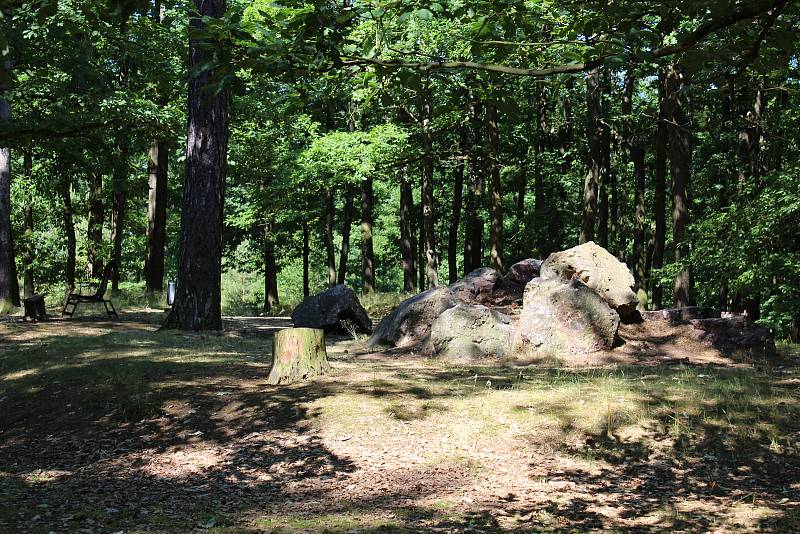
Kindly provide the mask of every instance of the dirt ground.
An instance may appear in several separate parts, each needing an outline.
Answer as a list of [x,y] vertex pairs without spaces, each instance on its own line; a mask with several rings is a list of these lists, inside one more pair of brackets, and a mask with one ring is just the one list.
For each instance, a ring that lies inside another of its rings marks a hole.
[[273,331],[290,325],[287,319],[230,318],[223,335],[199,335],[157,331],[161,314],[127,313],[118,322],[101,319],[56,320],[33,325],[7,321],[0,324],[0,532],[536,532],[611,531],[640,532],[788,532],[800,529],[800,355],[794,347],[782,347],[783,358],[746,364],[712,359],[698,347],[648,358],[646,346],[628,346],[629,357],[597,368],[460,364],[438,362],[413,353],[367,352],[363,341],[340,336],[327,340],[333,371],[332,375],[290,386],[266,386]]

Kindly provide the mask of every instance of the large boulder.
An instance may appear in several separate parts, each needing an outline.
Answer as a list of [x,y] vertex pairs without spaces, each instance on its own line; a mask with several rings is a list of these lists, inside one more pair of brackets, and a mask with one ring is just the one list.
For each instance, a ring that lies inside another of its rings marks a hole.
[[637,296],[633,289],[635,282],[632,274],[625,264],[619,261],[605,249],[591,241],[567,250],[551,254],[543,263],[541,267],[541,278],[546,279],[552,279],[568,282],[574,278],[578,279],[593,290],[621,315],[625,316],[635,312],[638,302]]
[[462,278],[449,286],[449,288],[454,297],[465,303],[480,303],[488,301],[491,297],[494,290],[500,280],[500,276],[498,272],[491,268],[483,267],[472,271]]
[[295,327],[322,329],[329,332],[343,329],[341,323],[345,320],[350,321],[360,333],[372,333],[372,323],[366,311],[353,291],[345,285],[340,284],[318,294],[305,298],[294,310],[291,315]]
[[730,355],[740,355],[756,357],[774,355],[776,351],[774,340],[769,330],[756,324],[742,316],[733,316],[735,317],[693,319],[688,321],[695,331],[695,337],[705,344],[717,348],[720,352]]
[[602,298],[577,277],[565,282],[555,279],[536,278],[529,282],[525,288],[523,308],[514,338],[514,346],[525,352],[536,352],[556,354],[560,352],[586,353],[609,349],[613,346],[619,325],[620,318],[617,312]]
[[482,305],[458,304],[442,313],[433,323],[427,345],[430,351],[438,356],[451,360],[470,360],[483,358],[489,356],[504,356],[510,351],[513,332],[510,317]]
[[457,300],[447,286],[438,286],[414,296],[404,301],[380,322],[368,342],[368,346],[387,345],[401,347],[413,345],[421,341],[429,334],[432,322],[444,312],[457,304]]

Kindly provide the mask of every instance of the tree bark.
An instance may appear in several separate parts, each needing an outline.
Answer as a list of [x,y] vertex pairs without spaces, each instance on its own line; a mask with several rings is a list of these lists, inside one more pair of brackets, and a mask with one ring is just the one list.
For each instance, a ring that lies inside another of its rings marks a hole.
[[481,266],[483,254],[482,248],[483,244],[483,221],[479,214],[483,201],[483,164],[484,160],[483,155],[481,129],[483,107],[482,103],[475,101],[472,105],[471,115],[472,149],[468,170],[469,170],[466,209],[467,221],[464,248],[464,271],[465,275]]
[[[464,162],[460,159],[453,172],[454,176],[454,191],[451,216],[448,235],[448,274],[450,284],[454,283],[458,278],[457,258],[458,252],[458,237],[462,207],[463,186],[464,176]],[[460,148],[463,156],[466,145],[466,141],[463,131],[461,137]]]
[[[675,262],[680,263],[689,255],[689,245],[686,232],[689,222],[689,199],[688,192],[691,176],[692,155],[690,121],[687,111],[687,101],[682,75],[675,64],[668,66],[667,81],[667,88],[671,112],[668,124],[671,170],[673,182],[673,238],[675,243],[674,258]],[[676,277],[673,288],[673,299],[677,307],[689,306],[691,302],[691,279],[688,266],[684,266]]]
[[24,235],[24,244],[25,248],[24,259],[24,296],[29,297],[35,294],[33,266],[35,252],[34,245],[33,196],[33,186],[31,182],[32,164],[32,155],[30,149],[24,151],[23,162],[23,175],[25,186],[25,196],[26,200],[23,211]]
[[166,223],[168,184],[168,146],[166,141],[156,140],[152,144],[148,154],[148,181],[147,232],[147,253],[145,263],[145,281],[147,291],[152,292],[163,291],[166,236]]
[[129,152],[127,139],[124,135],[119,138],[118,147],[119,159],[115,167],[113,177],[112,229],[113,257],[116,267],[112,273],[112,292],[119,292],[120,275],[122,267],[122,246],[126,213],[128,168],[128,156]]
[[342,218],[342,245],[340,251],[340,257],[337,284],[344,284],[346,280],[348,260],[349,258],[349,250],[353,212],[354,208],[354,193],[352,187],[348,186],[345,193],[345,203]]
[[303,271],[303,293],[304,297],[308,297],[310,293],[309,258],[310,252],[310,247],[309,240],[310,238],[308,224],[304,221],[302,224],[303,236],[302,249]]
[[488,102],[487,107],[487,135],[489,147],[489,157],[490,175],[489,188],[490,212],[490,246],[491,250],[490,267],[498,271],[503,271],[503,225],[502,202],[502,190],[500,176],[499,151],[499,133],[497,108],[495,102]]
[[60,185],[60,193],[63,205],[62,217],[67,241],[67,256],[65,268],[65,279],[68,289],[72,290],[75,286],[76,266],[76,236],[74,223],[73,210],[71,199],[70,182],[66,178],[62,178]]
[[533,170],[534,190],[533,231],[536,237],[535,242],[536,251],[540,257],[546,257],[549,253],[552,246],[549,242],[550,232],[549,228],[553,221],[548,220],[545,214],[545,191],[544,176],[542,170],[542,155],[550,143],[548,138],[547,111],[546,107],[547,101],[543,87],[537,99],[535,120],[536,128],[536,139],[530,138],[529,143],[533,151],[533,158],[530,166]]
[[427,283],[428,287],[436,287],[438,283],[438,254],[436,248],[436,243],[434,211],[433,177],[434,171],[433,166],[432,143],[432,121],[433,115],[429,81],[427,77],[423,80],[421,96],[422,100],[422,140],[423,148],[422,171],[422,202],[423,238],[425,250]]
[[[651,265],[651,269],[657,270],[662,268],[665,251],[666,235],[666,169],[668,142],[667,123],[670,113],[666,90],[666,76],[663,68],[659,73],[658,85],[659,89],[659,113],[655,144],[654,181],[654,224],[653,249]],[[663,288],[660,283],[654,281],[652,295],[653,309],[657,310],[662,308]]]
[[[17,280],[10,213],[11,209],[11,150],[7,147],[0,147],[0,313],[9,312],[11,308],[20,306],[19,289]],[[10,122],[10,106],[7,100],[0,96],[0,125]],[[4,88],[0,87],[0,95]]]
[[279,299],[277,281],[277,269],[274,246],[274,241],[272,237],[272,223],[269,221],[265,221],[264,228],[264,256],[265,278],[265,289],[264,314],[271,312],[275,307],[279,305]]
[[603,128],[600,120],[601,114],[601,96],[599,82],[599,72],[596,68],[589,71],[586,77],[587,101],[587,134],[589,141],[589,162],[584,184],[582,225],[579,241],[583,243],[594,240],[597,215],[598,190],[602,165],[602,154]]
[[326,352],[324,331],[320,329],[302,328],[290,328],[276,332],[273,342],[273,364],[266,381],[269,385],[283,385],[317,376],[326,374],[330,369]]
[[409,180],[408,166],[404,166],[401,172],[400,187],[400,244],[402,260],[402,266],[405,292],[416,292],[417,288],[416,255],[416,241],[414,238],[414,231],[415,225],[413,224],[414,216],[413,193],[412,186]]
[[323,236],[326,250],[327,272],[328,287],[332,287],[336,285],[337,276],[335,258],[335,248],[333,238],[333,213],[335,208],[334,203],[334,196],[332,190],[328,188],[324,193]]
[[374,256],[373,243],[373,206],[374,200],[373,181],[370,176],[362,181],[361,216],[361,225],[360,229],[361,235],[362,269],[362,293],[367,294],[374,292],[375,288]]
[[645,275],[645,184],[645,154],[637,135],[632,114],[633,96],[636,84],[635,71],[635,63],[630,63],[626,72],[622,106],[622,112],[624,116],[624,145],[634,166],[634,197],[635,201],[634,212],[633,246],[631,260],[634,277],[640,297],[646,296]]
[[[229,96],[227,88],[213,94],[212,81],[215,74],[213,68],[189,79],[187,151],[187,164],[182,211],[176,299],[167,324],[185,330],[221,330],[221,272],[223,215],[227,161]],[[191,14],[190,24],[193,29],[203,30],[202,17],[221,18],[226,12],[226,0],[195,0],[196,12]],[[195,68],[211,59],[209,47],[219,43],[191,40],[189,68]]]
[[98,172],[92,172],[90,175],[88,204],[89,208],[87,233],[88,248],[87,275],[91,278],[101,276],[103,268],[102,253],[102,233],[105,213],[102,196],[102,188],[103,176]]

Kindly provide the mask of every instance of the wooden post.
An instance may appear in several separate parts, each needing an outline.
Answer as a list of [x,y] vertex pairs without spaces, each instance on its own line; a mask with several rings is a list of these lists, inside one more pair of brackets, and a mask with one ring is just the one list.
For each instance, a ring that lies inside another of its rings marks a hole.
[[304,328],[293,328],[278,331],[274,336],[273,349],[273,365],[266,382],[271,385],[289,384],[295,381],[305,379],[324,374],[330,369],[326,353],[324,331],[320,329]]

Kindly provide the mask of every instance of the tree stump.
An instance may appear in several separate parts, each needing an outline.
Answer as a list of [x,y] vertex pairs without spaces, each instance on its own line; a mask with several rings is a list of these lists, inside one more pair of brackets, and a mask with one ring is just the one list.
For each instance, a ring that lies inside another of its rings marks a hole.
[[324,374],[330,369],[326,352],[324,331],[320,329],[304,328],[293,328],[278,331],[274,336],[273,347],[273,364],[267,380],[268,384],[274,385],[289,384],[296,381]]

